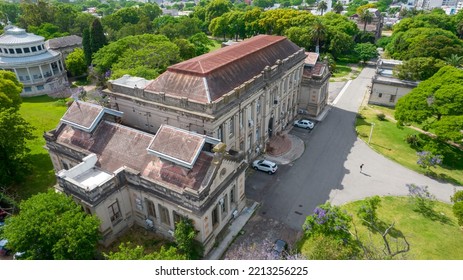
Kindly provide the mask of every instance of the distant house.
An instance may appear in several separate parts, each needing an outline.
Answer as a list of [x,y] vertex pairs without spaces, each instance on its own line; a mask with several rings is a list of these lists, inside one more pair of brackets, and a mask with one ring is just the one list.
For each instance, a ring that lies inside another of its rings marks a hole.
[[82,37],[80,37],[76,35],[69,35],[71,36],[67,36],[56,38],[50,39],[45,42],[45,48],[53,50],[59,52],[63,55],[63,60],[65,60],[67,56],[77,48],[82,48]]
[[306,52],[307,57],[305,58],[301,86],[301,92],[298,98],[298,112],[301,114],[307,114],[312,117],[318,116],[323,110],[328,103],[328,97],[329,93],[328,89],[329,85],[329,77],[331,76],[327,62],[323,62],[319,61],[319,54],[311,52]]
[[154,135],[119,123],[120,117],[125,113],[76,100],[70,107],[62,118],[56,129],[45,133],[46,147],[49,152],[58,181],[57,189],[73,197],[87,213],[95,214],[101,221],[100,230],[103,236],[102,242],[107,245],[125,230],[134,225],[139,225],[172,238],[178,221],[186,217],[193,221],[197,234],[196,240],[203,245],[206,253],[213,247],[219,234],[225,227],[245,206],[245,171],[248,166],[242,153],[226,149],[226,146],[217,139],[163,124]]
[[377,66],[376,73],[372,79],[372,83],[370,95],[368,103],[378,105],[394,107],[396,104],[398,99],[408,93],[417,86],[419,82],[413,81],[402,80],[395,77],[393,75],[394,68],[402,63],[402,61],[394,60],[389,60],[381,59],[377,61]]

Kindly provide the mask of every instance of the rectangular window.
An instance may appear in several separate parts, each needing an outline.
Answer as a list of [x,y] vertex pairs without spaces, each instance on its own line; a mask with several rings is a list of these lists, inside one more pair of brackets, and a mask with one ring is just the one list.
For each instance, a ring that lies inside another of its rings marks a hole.
[[31,92],[32,91],[31,87],[24,87],[24,91],[27,92]]
[[24,48],[23,51],[24,49],[24,53],[30,53],[30,48]]
[[230,136],[234,135],[234,117],[233,115],[230,119],[229,124],[229,132]]
[[21,48],[17,48],[15,49],[17,54],[22,54],[22,49]]
[[14,54],[14,49],[10,48],[8,49],[10,54]]
[[117,200],[109,206],[108,209],[109,214],[111,222],[114,224],[118,223],[121,219],[122,217],[119,206],[119,205]]
[[3,53],[3,51],[0,47],[0,53]]
[[382,93],[379,93],[378,96],[380,99],[382,97]]
[[174,225],[175,225],[182,220],[182,216],[176,212],[174,211],[173,210]]
[[161,205],[159,205],[159,209],[161,221],[163,223],[166,225],[170,226],[171,225],[169,211],[167,208]]
[[43,85],[39,85],[38,87],[37,85],[37,90],[44,90],[44,86]]
[[221,211],[222,219],[224,219],[225,218],[228,211],[228,197],[226,194],[219,202],[219,203],[221,207]]
[[221,141],[223,141],[223,133],[222,126],[219,126],[217,134],[217,138]]
[[37,47],[39,51],[42,50],[42,46],[40,45],[37,46]]
[[2,49],[4,50],[4,53],[8,54],[8,50],[6,48]]
[[153,202],[147,199],[145,199],[145,203],[147,207],[148,215],[149,216],[155,218],[156,218],[156,215],[155,206]]
[[38,49],[34,46],[31,47],[32,52],[36,52],[37,50]]
[[258,99],[256,105],[256,112],[258,116],[260,114],[260,110],[261,104],[260,99]]
[[219,220],[218,215],[218,209],[216,206],[212,211],[212,224],[214,228],[218,225]]
[[230,191],[230,203],[232,204],[236,201],[235,194],[235,187],[237,186],[233,186]]
[[389,102],[393,103],[395,100],[396,95],[395,97],[395,95],[391,95],[390,98]]

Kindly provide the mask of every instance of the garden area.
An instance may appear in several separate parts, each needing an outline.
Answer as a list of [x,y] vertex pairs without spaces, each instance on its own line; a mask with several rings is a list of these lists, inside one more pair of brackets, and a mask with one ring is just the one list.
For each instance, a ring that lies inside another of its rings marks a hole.
[[[390,108],[378,106],[369,105],[361,108],[356,121],[356,130],[360,138],[369,144],[371,148],[389,158],[410,169],[437,179],[452,183],[458,185],[463,185],[463,151],[456,147],[435,138],[418,130],[406,126],[402,127],[398,127],[392,116],[394,115],[394,110]],[[417,152],[428,151],[435,155],[442,155],[442,162],[433,166],[427,166],[423,167],[418,164],[419,158]],[[374,123],[373,129],[371,124]]]
[[[382,233],[393,224],[387,235],[388,242],[392,250],[404,250],[404,252],[393,257],[390,259],[435,260],[463,260],[463,233],[461,228],[458,224],[457,219],[452,212],[452,205],[432,200],[432,206],[426,211],[419,207],[411,197],[394,197],[388,196],[381,198],[376,211],[376,219],[375,223]],[[373,230],[368,224],[363,222],[358,213],[360,209],[365,209],[365,199],[341,206],[339,211],[346,211],[352,220],[350,228],[350,232],[357,235],[362,244],[370,250],[368,259],[389,259],[384,255],[385,244],[381,235],[377,230]],[[304,238],[300,244],[300,250],[303,255],[308,256],[320,255],[316,251],[320,244],[317,238]],[[337,245],[330,255],[326,255],[330,248],[321,253],[326,257],[336,256],[345,257],[339,253],[347,249]],[[321,243],[333,249],[332,242]],[[346,253],[351,254],[352,250]]]

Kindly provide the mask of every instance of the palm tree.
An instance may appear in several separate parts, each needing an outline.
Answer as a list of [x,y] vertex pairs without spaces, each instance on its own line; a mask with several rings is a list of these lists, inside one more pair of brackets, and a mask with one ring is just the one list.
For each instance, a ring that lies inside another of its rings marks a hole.
[[310,34],[312,38],[312,40],[316,42],[316,53],[319,53],[320,47],[320,41],[324,40],[326,35],[326,28],[325,26],[319,18],[316,18],[313,24],[310,29]]
[[321,16],[323,16],[324,11],[326,11],[328,7],[326,2],[324,1],[320,1],[317,7],[317,10],[320,11],[321,11]]
[[458,67],[463,63],[463,56],[459,56],[456,54],[451,54],[450,57],[445,58],[445,62],[449,65],[451,66]]
[[367,9],[363,9],[359,15],[359,17],[360,21],[364,23],[364,28],[363,30],[365,33],[367,24],[371,23],[373,20],[373,13],[371,12]]
[[341,2],[339,1],[335,1],[337,2],[333,5],[332,9],[336,12],[334,13],[340,14],[344,9],[344,8]]

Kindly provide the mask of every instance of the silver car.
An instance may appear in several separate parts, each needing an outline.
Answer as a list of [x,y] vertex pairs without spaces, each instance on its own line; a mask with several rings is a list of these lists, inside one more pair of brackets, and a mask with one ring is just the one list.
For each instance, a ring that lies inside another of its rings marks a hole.
[[266,172],[269,174],[273,174],[277,171],[278,167],[277,167],[276,163],[273,162],[268,160],[256,160],[252,163],[252,167],[256,170],[258,170]]
[[314,125],[314,123],[308,120],[302,119],[300,120],[298,120],[294,122],[294,126],[307,129],[313,129]]

